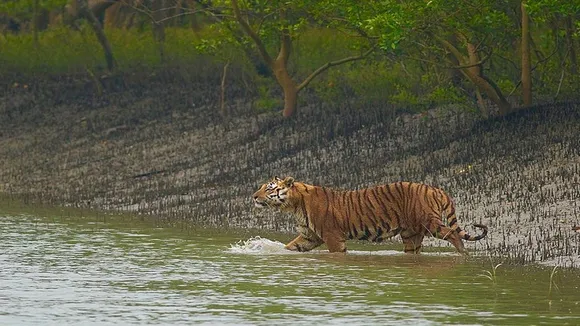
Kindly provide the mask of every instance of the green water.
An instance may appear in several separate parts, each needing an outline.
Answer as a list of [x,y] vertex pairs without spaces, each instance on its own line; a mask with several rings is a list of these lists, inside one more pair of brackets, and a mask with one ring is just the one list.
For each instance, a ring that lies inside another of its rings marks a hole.
[[239,231],[161,229],[135,218],[123,223],[101,217],[73,218],[15,214],[0,213],[0,325],[72,325],[184,324],[287,325],[363,325],[510,324],[580,324],[580,272],[572,270],[558,270],[550,282],[551,268],[502,265],[497,270],[495,283],[481,274],[490,269],[490,262],[484,258],[463,258],[451,253],[429,253],[416,256],[402,254],[399,248],[356,244],[346,256],[332,255],[322,251],[311,253],[291,253],[284,250],[278,241],[287,241],[291,236]]

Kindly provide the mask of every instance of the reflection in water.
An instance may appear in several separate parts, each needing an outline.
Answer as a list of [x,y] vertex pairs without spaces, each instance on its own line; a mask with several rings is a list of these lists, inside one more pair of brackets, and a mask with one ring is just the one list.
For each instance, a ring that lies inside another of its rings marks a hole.
[[345,324],[357,325],[380,324],[496,324],[553,322],[580,324],[580,294],[578,273],[562,271],[554,282],[565,285],[552,292],[552,304],[548,305],[549,269],[529,268],[525,270],[504,266],[498,271],[497,284],[479,275],[488,263],[450,253],[428,253],[420,255],[407,255],[378,246],[356,246],[346,255],[332,255],[322,249],[308,253],[297,253],[284,250],[284,243],[259,237],[247,237],[221,231],[201,229],[186,234],[137,224],[123,226],[83,221],[54,221],[32,216],[0,216],[0,325],[99,324],[195,324],[208,323],[231,324]]

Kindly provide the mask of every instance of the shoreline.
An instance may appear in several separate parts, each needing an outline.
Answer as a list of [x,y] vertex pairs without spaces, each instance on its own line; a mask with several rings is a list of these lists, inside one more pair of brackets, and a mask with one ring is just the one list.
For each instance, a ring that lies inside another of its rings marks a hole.
[[[12,121],[3,121],[4,131],[0,136],[0,191],[24,196],[41,203],[152,215],[168,223],[186,221],[205,225],[293,232],[295,223],[290,216],[252,209],[250,197],[260,183],[273,176],[291,175],[300,181],[342,189],[354,189],[402,180],[427,183],[442,188],[455,200],[460,225],[469,232],[473,223],[485,223],[490,229],[488,237],[477,244],[467,243],[467,250],[484,248],[492,257],[502,256],[523,263],[535,261],[564,267],[580,265],[580,234],[571,228],[580,224],[580,132],[580,105],[567,103],[540,106],[502,118],[483,120],[461,108],[450,106],[418,114],[393,114],[388,106],[356,110],[345,107],[330,108],[321,104],[303,107],[294,120],[284,120],[276,113],[255,114],[250,104],[237,99],[228,101],[232,114],[225,122],[212,95],[191,95],[179,81],[172,83],[150,85],[149,92],[124,90],[96,96],[91,89],[58,98],[59,93],[45,94],[40,87],[4,93],[0,112],[10,113]],[[424,245],[445,246],[444,242],[433,240]],[[69,85],[65,83],[59,88],[65,93]]]

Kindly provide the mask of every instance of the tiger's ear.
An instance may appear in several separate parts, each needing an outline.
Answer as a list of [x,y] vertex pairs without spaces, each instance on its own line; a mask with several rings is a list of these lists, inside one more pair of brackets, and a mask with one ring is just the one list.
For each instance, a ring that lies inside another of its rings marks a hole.
[[287,177],[284,179],[284,183],[287,187],[291,187],[292,186],[294,182],[294,178],[292,177]]

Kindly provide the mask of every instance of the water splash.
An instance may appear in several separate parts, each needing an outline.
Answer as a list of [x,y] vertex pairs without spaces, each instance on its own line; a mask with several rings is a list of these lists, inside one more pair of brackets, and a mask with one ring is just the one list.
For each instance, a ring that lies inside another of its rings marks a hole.
[[283,254],[294,253],[284,248],[284,244],[278,241],[275,241],[260,237],[261,236],[256,236],[250,238],[246,240],[241,240],[234,244],[231,244],[228,252],[234,253],[251,254]]
[[349,250],[347,251],[348,255],[356,255],[363,256],[361,255],[387,256],[401,256],[405,254],[402,251],[398,250]]
[[[254,236],[246,240],[241,240],[231,245],[226,251],[230,253],[243,254],[324,254],[328,253],[328,249],[316,249],[309,252],[302,252],[290,251],[284,248],[285,244],[281,242],[272,240],[258,236]],[[348,250],[348,255],[363,256],[365,255],[370,256],[404,256],[405,254],[399,250]],[[453,256],[458,255],[454,252],[424,252],[420,255],[433,256]]]

